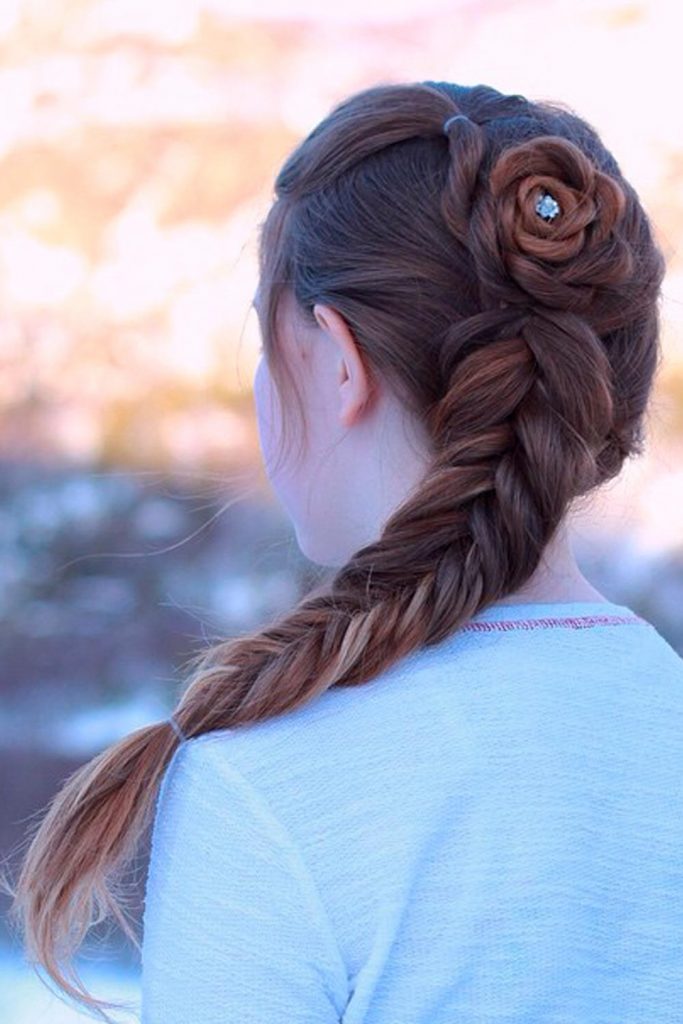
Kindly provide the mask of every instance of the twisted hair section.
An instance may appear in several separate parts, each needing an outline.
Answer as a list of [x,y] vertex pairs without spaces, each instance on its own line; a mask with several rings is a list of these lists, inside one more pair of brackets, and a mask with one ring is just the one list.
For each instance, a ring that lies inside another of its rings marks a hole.
[[[625,459],[640,450],[644,417],[658,359],[658,298],[665,265],[640,199],[590,125],[565,107],[502,94],[487,86],[429,82],[370,87],[341,101],[287,157],[275,181],[275,199],[260,229],[259,262],[264,352],[280,397],[282,456],[293,457],[291,440],[306,444],[306,411],[280,341],[282,300],[291,297],[302,320],[314,324],[313,304],[328,303],[345,318],[373,375],[398,395],[427,430],[433,455],[424,477],[384,524],[378,538],[359,550],[326,582],[263,628],[215,644],[192,661],[190,678],[173,714],[186,737],[250,724],[300,707],[331,687],[364,685],[406,654],[445,639],[481,609],[521,587],[530,578],[571,503],[618,473]],[[58,793],[31,842],[16,888],[14,912],[23,925],[29,948],[63,988],[92,1008],[104,1005],[68,982],[68,962],[92,921],[93,912],[113,914],[136,942],[119,908],[112,882],[132,856],[150,816],[158,784],[179,740],[167,722],[140,729],[83,766]],[[538,213],[545,195],[555,216]]]

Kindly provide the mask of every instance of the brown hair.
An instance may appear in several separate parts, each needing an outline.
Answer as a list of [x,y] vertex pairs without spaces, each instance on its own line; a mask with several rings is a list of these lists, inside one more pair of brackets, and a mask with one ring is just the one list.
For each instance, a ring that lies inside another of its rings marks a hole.
[[[562,104],[537,103],[487,87],[422,82],[374,85],[341,101],[288,156],[275,181],[275,199],[259,229],[259,285],[264,351],[287,415],[297,400],[303,424],[306,413],[279,344],[277,314],[284,291],[294,296],[299,314],[313,325],[313,304],[328,303],[346,319],[372,372],[384,378],[428,429],[435,454],[421,484],[390,517],[376,541],[360,549],[332,578],[267,627],[219,643],[202,653],[174,713],[186,737],[263,720],[305,704],[330,687],[362,685],[415,649],[440,642],[480,609],[523,586],[573,501],[618,474],[627,456],[642,453],[645,410],[660,356],[658,300],[665,264],[638,196],[591,126]],[[139,948],[114,894],[113,881],[132,857],[152,813],[158,786],[179,740],[166,721],[137,730],[81,767],[55,796],[28,849],[18,881],[12,913],[23,922],[28,949],[62,988],[92,1008],[108,1005],[73,987],[64,972],[92,922],[112,914]]]

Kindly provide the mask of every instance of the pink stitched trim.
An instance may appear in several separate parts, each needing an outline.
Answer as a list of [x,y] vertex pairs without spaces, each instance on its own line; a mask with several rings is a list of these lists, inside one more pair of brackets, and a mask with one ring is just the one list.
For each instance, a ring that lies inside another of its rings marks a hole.
[[463,625],[461,629],[477,631],[548,628],[588,628],[601,625],[638,624],[651,625],[648,621],[636,615],[626,616],[600,614],[591,616],[577,617],[563,617],[536,619],[504,620],[491,620],[471,621]]

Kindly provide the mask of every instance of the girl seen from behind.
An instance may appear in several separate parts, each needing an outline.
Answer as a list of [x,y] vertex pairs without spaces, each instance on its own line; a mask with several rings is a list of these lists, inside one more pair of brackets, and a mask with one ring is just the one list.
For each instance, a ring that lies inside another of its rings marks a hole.
[[648,622],[594,589],[575,563],[568,531],[569,514],[644,450],[646,413],[660,357],[658,307],[665,263],[637,194],[590,124],[561,104],[539,103],[490,88],[431,81],[373,86],[342,100],[289,155],[276,178],[274,200],[260,231],[257,307],[264,346],[253,386],[264,465],[306,556],[334,573],[271,624],[217,644],[198,658],[172,719],[136,731],[83,766],[59,791],[33,837],[17,882],[13,910],[31,955],[71,997],[107,1016],[68,968],[93,919],[112,914],[136,943],[114,890],[149,824],[153,829],[142,944],[142,1024],[304,1023],[439,1024],[454,1021],[662,1022],[683,1018],[683,881],[680,767],[683,754],[683,661]]

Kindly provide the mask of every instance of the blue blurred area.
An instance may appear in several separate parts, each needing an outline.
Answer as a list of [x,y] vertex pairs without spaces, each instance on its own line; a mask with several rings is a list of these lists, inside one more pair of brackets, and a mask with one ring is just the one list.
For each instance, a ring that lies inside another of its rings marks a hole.
[[[14,948],[1,944],[0,949],[0,1019],[5,1024],[80,1024],[88,1018],[83,1009],[70,1005],[64,997],[59,997],[23,960]],[[113,1020],[126,1024],[132,1024],[140,1018],[139,1005],[140,991],[139,974],[122,964],[112,963],[105,964],[83,963],[78,961],[79,974],[91,993],[97,998],[131,1004],[131,1011],[110,1011]]]
[[[311,566],[303,559],[279,510],[258,496],[232,491],[214,478],[189,477],[6,462],[0,465],[0,666],[0,857],[13,878],[29,824],[39,817],[60,785],[80,764],[133,729],[167,716],[187,682],[183,661],[212,642],[258,625],[294,602],[310,584]],[[0,894],[0,942],[5,944],[0,1022],[72,1020],[41,1009],[43,995],[26,979],[15,954],[20,945],[5,916],[10,900]],[[110,931],[93,929],[91,960],[129,974],[138,968],[137,954],[110,921]],[[144,848],[128,879],[133,917],[140,921],[148,851]],[[26,1009],[35,995],[35,1012]]]

